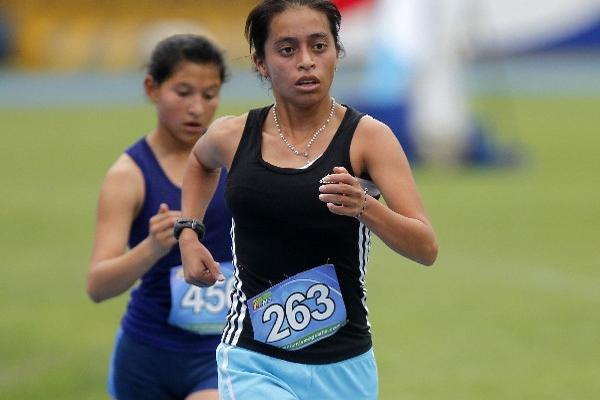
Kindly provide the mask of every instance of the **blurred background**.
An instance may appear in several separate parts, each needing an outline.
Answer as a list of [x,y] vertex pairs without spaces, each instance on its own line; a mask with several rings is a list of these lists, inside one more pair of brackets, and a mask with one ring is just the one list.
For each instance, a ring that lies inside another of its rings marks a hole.
[[[337,0],[343,14],[342,41],[346,49],[334,82],[333,95],[342,103],[354,106],[389,124],[406,150],[428,211],[439,236],[440,256],[434,268],[421,268],[392,253],[379,240],[374,242],[368,281],[370,314],[380,372],[381,399],[597,399],[600,391],[600,171],[600,0]],[[0,239],[3,277],[0,281],[0,399],[105,399],[106,370],[114,336],[128,296],[95,305],[85,296],[85,278],[92,242],[96,199],[105,171],[127,146],[154,126],[154,110],[144,97],[142,84],[147,56],[157,41],[171,34],[189,32],[205,34],[224,47],[232,76],[223,88],[219,115],[237,113],[272,102],[268,86],[255,78],[243,32],[245,17],[256,1],[179,0],[161,1],[1,0],[0,5]]]

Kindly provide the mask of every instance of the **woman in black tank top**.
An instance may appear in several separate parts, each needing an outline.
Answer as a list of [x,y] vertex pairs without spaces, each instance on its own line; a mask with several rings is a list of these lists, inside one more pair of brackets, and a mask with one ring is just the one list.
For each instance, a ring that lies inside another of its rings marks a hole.
[[[312,398],[377,398],[377,379],[367,312],[365,280],[372,231],[397,253],[425,265],[432,265],[437,255],[436,237],[423,206],[404,153],[393,132],[384,124],[334,100],[329,94],[341,48],[338,35],[341,18],[335,4],[326,0],[264,0],[252,10],[246,22],[246,33],[258,75],[270,83],[275,100],[275,104],[240,115],[216,120],[196,145],[184,175],[182,212],[186,218],[202,219],[222,167],[229,171],[225,197],[233,216],[232,234],[236,281],[230,297],[231,307],[217,356],[220,367],[220,395],[224,398],[272,398],[283,386],[287,397],[302,398],[301,389],[286,373],[294,369],[294,375],[331,376],[321,385],[311,379]],[[223,278],[218,265],[190,228],[181,232],[180,245],[186,280],[200,286],[209,286]],[[256,376],[269,376],[257,384]],[[377,200],[380,194],[385,198],[385,204]]]

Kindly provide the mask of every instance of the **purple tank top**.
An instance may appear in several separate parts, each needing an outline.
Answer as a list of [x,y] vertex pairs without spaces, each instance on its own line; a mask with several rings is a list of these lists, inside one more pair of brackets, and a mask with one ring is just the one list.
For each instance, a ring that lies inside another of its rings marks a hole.
[[[169,350],[201,353],[214,351],[220,340],[220,335],[200,335],[183,330],[167,323],[171,306],[170,277],[170,268],[181,264],[181,257],[177,244],[169,253],[162,258],[141,278],[141,282],[131,293],[131,298],[122,321],[122,329],[133,338],[150,345]],[[170,180],[160,166],[144,136],[125,151],[140,168],[144,176],[145,188],[144,203],[138,215],[132,224],[129,240],[129,247],[133,248],[148,236],[149,220],[158,210],[161,203],[166,203],[171,210],[181,210],[181,189]],[[232,257],[230,232],[231,226],[231,215],[225,204],[223,194],[227,173],[223,171],[215,194],[207,210],[204,220],[207,230],[203,242],[217,262],[230,261]]]

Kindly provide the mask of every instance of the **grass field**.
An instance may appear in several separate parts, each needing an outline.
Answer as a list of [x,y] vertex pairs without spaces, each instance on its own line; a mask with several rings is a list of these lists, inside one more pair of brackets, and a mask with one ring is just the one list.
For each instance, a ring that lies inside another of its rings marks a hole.
[[[474,105],[501,141],[517,139],[528,161],[517,169],[466,169],[447,171],[418,168],[416,178],[439,236],[440,254],[435,268],[424,268],[403,259],[375,241],[368,280],[369,304],[379,367],[382,399],[471,400],[541,399],[546,400],[597,399],[600,394],[600,98],[489,98],[479,98]],[[105,170],[125,147],[154,124],[151,107],[83,107],[75,108],[0,110],[2,141],[0,148],[1,193],[0,204],[2,278],[0,282],[0,399],[103,399],[105,395],[105,374],[114,335],[126,301],[126,295],[96,306],[85,295],[84,284],[92,237],[97,192]],[[229,106],[222,113],[242,111],[247,105]]]

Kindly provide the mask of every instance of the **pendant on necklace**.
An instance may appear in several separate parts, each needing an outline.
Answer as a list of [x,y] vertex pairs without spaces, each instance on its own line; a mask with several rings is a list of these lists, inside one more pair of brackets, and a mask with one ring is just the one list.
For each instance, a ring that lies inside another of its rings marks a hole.
[[305,150],[303,154],[304,157],[307,158],[309,157],[308,151]]

